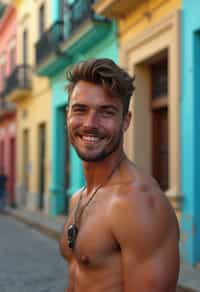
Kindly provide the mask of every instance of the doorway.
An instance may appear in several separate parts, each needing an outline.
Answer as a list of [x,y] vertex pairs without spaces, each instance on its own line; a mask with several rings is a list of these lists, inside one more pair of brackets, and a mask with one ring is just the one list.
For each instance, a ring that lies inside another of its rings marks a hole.
[[38,175],[38,190],[39,196],[38,207],[40,210],[44,209],[44,205],[45,187],[45,168],[46,150],[46,127],[45,123],[43,123],[39,125],[38,130],[38,156],[39,154],[38,160],[39,164]]
[[152,122],[152,173],[158,182],[163,191],[166,191],[169,187],[169,160],[168,156],[169,152],[168,133],[168,61],[167,57],[162,59],[151,65],[151,76],[152,84],[151,82],[152,94],[151,102]]
[[29,189],[29,174],[30,170],[29,161],[29,130],[27,129],[26,128],[23,132],[23,172],[22,176],[23,186],[23,190],[22,205],[25,206],[26,206],[27,202],[27,198]]
[[5,158],[4,153],[4,141],[2,141],[4,140],[0,141],[0,170],[3,171],[4,171],[4,156]]
[[16,140],[13,136],[10,140],[10,172],[9,176],[10,186],[10,191],[9,189],[10,196],[9,201],[11,206],[14,207],[15,207],[15,179],[16,157]]

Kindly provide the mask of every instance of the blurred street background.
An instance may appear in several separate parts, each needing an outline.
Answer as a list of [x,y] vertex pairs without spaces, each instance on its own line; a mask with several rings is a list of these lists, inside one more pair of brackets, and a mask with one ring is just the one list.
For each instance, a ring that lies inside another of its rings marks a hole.
[[66,72],[77,62],[90,58],[111,58],[134,77],[136,89],[130,107],[132,112],[133,120],[124,140],[125,151],[129,158],[151,175],[155,177],[174,209],[180,224],[181,236],[180,244],[181,262],[181,272],[179,284],[189,291],[200,291],[200,154],[200,117],[199,113],[200,105],[200,0],[4,0],[0,0],[0,212],[7,211],[6,215],[0,215],[0,292],[43,291],[61,291],[65,285],[66,277],[65,264],[59,255],[57,240],[68,211],[69,198],[85,183],[81,162],[68,140],[66,125],[66,109],[68,102]]
[[66,264],[59,254],[58,242],[29,227],[25,224],[5,215],[0,215],[0,292],[47,292],[64,291],[64,289],[67,285],[67,269]]

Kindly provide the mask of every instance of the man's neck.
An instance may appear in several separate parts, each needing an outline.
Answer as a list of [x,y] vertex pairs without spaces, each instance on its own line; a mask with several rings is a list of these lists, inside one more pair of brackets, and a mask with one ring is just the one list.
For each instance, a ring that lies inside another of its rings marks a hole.
[[86,182],[87,190],[87,194],[94,190],[97,186],[106,184],[108,179],[114,169],[115,172],[120,166],[122,160],[125,156],[125,155],[122,149],[121,151],[117,151],[108,156],[102,160],[94,162],[88,162],[84,161],[83,164],[84,171]]

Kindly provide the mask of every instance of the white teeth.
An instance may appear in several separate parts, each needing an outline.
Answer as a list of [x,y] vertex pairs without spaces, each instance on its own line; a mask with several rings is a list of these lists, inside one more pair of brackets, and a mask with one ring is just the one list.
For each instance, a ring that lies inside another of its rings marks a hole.
[[86,141],[92,142],[96,142],[100,140],[99,139],[98,137],[88,136],[83,136],[82,139]]

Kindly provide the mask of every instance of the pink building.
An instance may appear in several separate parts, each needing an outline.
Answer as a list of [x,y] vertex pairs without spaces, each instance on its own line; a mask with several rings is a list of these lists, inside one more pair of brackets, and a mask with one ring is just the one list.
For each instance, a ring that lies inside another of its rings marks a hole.
[[15,7],[11,5],[7,5],[5,9],[3,14],[0,19],[0,170],[3,170],[4,174],[6,174],[8,178],[7,183],[7,194],[8,202],[11,206],[15,206],[15,173],[16,151],[16,119],[15,106],[7,101],[7,96],[9,91],[7,79],[12,76],[13,71],[16,65],[16,47],[17,39],[16,41],[17,26],[16,11]]

